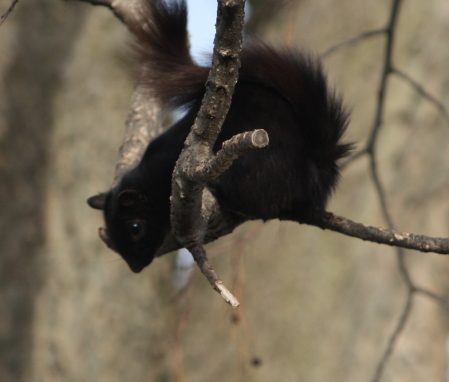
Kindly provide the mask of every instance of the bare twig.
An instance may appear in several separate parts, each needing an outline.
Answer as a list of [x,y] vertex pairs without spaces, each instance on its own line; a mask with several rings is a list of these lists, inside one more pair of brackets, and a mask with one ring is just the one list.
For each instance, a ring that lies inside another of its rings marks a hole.
[[395,343],[399,336],[402,332],[409,318],[412,307],[413,299],[413,294],[410,290],[408,293],[406,304],[396,327],[391,336],[386,349],[380,361],[377,366],[375,374],[371,382],[379,382],[386,364],[393,351]]
[[[372,382],[380,381],[384,369],[393,351],[397,340],[403,330],[410,315],[415,293],[420,293],[434,300],[446,308],[449,308],[449,302],[436,294],[415,286],[405,263],[405,253],[400,247],[425,251],[435,244],[442,250],[441,243],[445,248],[442,253],[447,254],[449,241],[444,239],[427,238],[406,233],[398,234],[393,230],[394,224],[387,205],[386,196],[379,177],[377,166],[375,146],[378,134],[383,122],[385,100],[387,89],[387,82],[390,74],[396,74],[410,84],[418,93],[436,106],[445,119],[449,124],[449,114],[445,106],[428,92],[412,78],[401,71],[393,67],[392,60],[392,55],[397,19],[401,3],[401,0],[392,0],[390,19],[386,28],[376,31],[368,32],[330,48],[322,56],[328,55],[343,47],[369,37],[384,33],[387,35],[385,50],[384,65],[379,86],[375,116],[371,130],[371,134],[366,146],[346,161],[342,166],[343,167],[366,154],[370,156],[370,167],[372,176],[389,230],[380,229],[377,233],[373,227],[367,227],[357,224],[350,229],[351,224],[344,217],[342,221],[332,215],[328,215],[332,220],[336,219],[335,224],[331,229],[338,228],[339,232],[351,235],[357,231],[356,236],[362,238],[366,233],[371,238],[376,235],[383,242],[390,241],[391,245],[397,246],[397,255],[399,271],[408,289],[406,304],[396,327],[389,340],[386,348],[378,364]],[[343,228],[348,229],[347,233],[343,232]]]
[[438,100],[424,89],[422,85],[421,85],[408,75],[401,71],[393,67],[392,72],[400,77],[410,84],[421,96],[429,101],[434,104],[445,119],[447,124],[449,124],[449,113],[448,111],[442,102]]
[[[394,230],[394,223],[388,208],[384,189],[381,183],[377,168],[375,145],[377,140],[379,130],[383,122],[384,109],[388,78],[392,71],[392,54],[397,22],[401,0],[393,0],[391,8],[390,19],[386,28],[387,38],[385,49],[384,64],[379,86],[375,118],[366,150],[370,158],[370,164],[371,174],[381,203],[381,207],[389,228],[389,229]],[[377,366],[375,374],[373,378],[373,382],[378,382],[382,375],[384,368],[392,353],[397,339],[404,328],[410,313],[413,300],[414,288],[407,268],[404,261],[403,251],[398,248],[397,255],[399,271],[406,283],[408,288],[408,295],[406,305],[396,328],[390,338],[388,345],[383,354]]]
[[[409,234],[403,233],[398,236],[393,232],[394,224],[386,202],[386,196],[378,174],[375,147],[379,130],[382,125],[383,121],[385,98],[387,90],[387,83],[389,75],[394,73],[406,80],[423,96],[435,104],[446,119],[448,121],[448,115],[447,111],[441,103],[431,96],[415,81],[400,71],[393,68],[392,61],[392,55],[396,23],[400,8],[401,0],[393,0],[391,9],[390,18],[386,30],[387,38],[385,50],[384,65],[379,87],[375,117],[370,137],[367,144],[366,148],[361,150],[356,157],[360,157],[365,153],[369,154],[371,172],[386,221],[394,237],[393,242],[396,240],[408,242],[407,245],[397,244],[397,254],[399,271],[408,288],[407,297],[407,301],[399,321],[378,364],[375,374],[372,381],[376,382],[380,381],[384,369],[393,351],[396,342],[400,334],[401,334],[410,315],[414,294],[418,291],[434,299],[446,307],[449,305],[444,299],[423,289],[417,288],[414,284],[406,265],[404,251],[399,247],[417,249],[410,245],[409,239],[417,239],[418,246],[425,250],[431,246],[434,239],[427,241],[428,238],[423,238]],[[447,239],[441,239],[445,242],[444,246],[447,245]]]
[[199,268],[203,274],[208,280],[209,282],[218,293],[220,293],[224,300],[228,303],[234,308],[236,308],[240,305],[238,301],[232,294],[223,284],[214,270],[208,261],[204,247],[202,243],[188,247],[193,256]]
[[361,157],[367,154],[367,152],[366,148],[364,148],[359,150],[354,154],[353,154],[348,158],[342,162],[340,166],[340,170],[343,170],[350,164]]
[[371,131],[371,135],[367,145],[367,149],[370,153],[374,151],[374,146],[378,132],[383,122],[384,104],[388,77],[392,70],[392,54],[398,13],[402,0],[393,0],[391,10],[390,19],[386,28],[387,39],[385,48],[384,65],[379,87],[378,94],[376,112],[374,123]]
[[265,130],[260,129],[239,134],[227,141],[223,142],[222,149],[208,162],[202,166],[192,167],[188,167],[185,169],[185,173],[188,178],[193,181],[208,181],[214,179],[224,172],[239,156],[246,154],[246,153],[255,149],[259,149],[267,146],[269,142],[269,138]]
[[417,250],[423,252],[432,252],[442,254],[449,254],[449,238],[436,238],[420,235],[416,235],[409,233],[398,233],[391,229],[377,228],[352,221],[344,217],[335,215],[329,212],[317,212],[312,221],[304,222],[307,224],[316,226],[323,229],[327,229],[341,233],[346,235],[381,244],[404,248]]
[[449,301],[434,293],[423,288],[419,287],[415,287],[415,290],[416,292],[428,297],[432,299],[441,305],[445,308],[449,310]]
[[[323,56],[330,54],[343,47],[369,37],[384,33],[388,36],[385,48],[384,65],[379,86],[375,116],[370,135],[367,145],[341,165],[343,167],[366,154],[369,155],[371,175],[374,181],[381,205],[389,230],[382,229],[376,233],[374,228],[361,225],[354,226],[352,232],[340,232],[351,235],[357,231],[356,237],[362,237],[369,232],[368,236],[375,235],[386,244],[385,240],[389,240],[391,244],[397,246],[397,255],[399,272],[407,286],[407,301],[399,321],[378,364],[372,382],[380,381],[384,368],[393,351],[396,342],[410,316],[414,294],[418,292],[436,301],[445,307],[449,307],[448,301],[433,293],[415,286],[405,263],[405,252],[399,247],[423,250],[441,244],[447,248],[442,251],[447,254],[448,239],[441,239],[430,238],[404,233],[398,235],[394,230],[394,224],[387,204],[386,195],[378,175],[375,146],[378,134],[383,122],[384,109],[388,78],[390,74],[396,74],[413,86],[418,93],[436,106],[447,122],[449,122],[449,113],[443,104],[430,94],[412,78],[401,71],[393,67],[392,60],[392,54],[397,22],[401,0],[392,0],[390,19],[386,28],[376,31],[368,32],[330,48]],[[345,222],[335,226],[347,228],[351,225]]]
[[394,229],[394,226],[392,218],[388,208],[386,198],[386,194],[380,180],[377,168],[377,164],[374,151],[369,152],[370,162],[370,167],[371,173],[379,199],[381,206],[382,211],[387,222],[387,226],[392,230]]
[[15,5],[17,4],[19,0],[13,0],[10,6],[5,13],[1,16],[0,17],[0,26],[2,25],[4,21],[8,16],[14,9]]
[[330,47],[320,56],[324,58],[347,46],[352,45],[358,42],[366,39],[372,37],[380,35],[387,33],[387,29],[378,29],[380,30],[375,30],[364,32],[357,36],[346,40]]

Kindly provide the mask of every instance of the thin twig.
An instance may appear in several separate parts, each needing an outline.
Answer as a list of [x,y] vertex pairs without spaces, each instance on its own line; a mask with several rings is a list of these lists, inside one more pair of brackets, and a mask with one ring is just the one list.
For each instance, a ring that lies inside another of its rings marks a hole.
[[14,10],[15,5],[17,4],[19,0],[13,0],[10,6],[7,10],[0,18],[0,26],[1,26],[10,13]]
[[415,291],[418,293],[422,294],[434,300],[438,303],[444,307],[449,310],[449,302],[448,300],[443,298],[432,292],[420,287],[415,287]]
[[224,285],[213,268],[210,264],[205,251],[202,243],[192,246],[187,247],[192,254],[192,255],[200,270],[207,279],[213,288],[219,293],[220,293],[224,300],[234,308],[236,308],[240,305],[238,301],[233,295]]
[[207,181],[214,179],[223,173],[239,157],[253,150],[263,148],[267,146],[269,142],[268,134],[262,129],[244,132],[237,135],[222,143],[222,149],[218,151],[216,155],[208,162],[201,166],[195,167],[187,167],[184,171],[190,180]]
[[408,289],[412,292],[416,290],[416,288],[413,282],[410,274],[407,267],[406,262],[405,252],[403,248],[397,247],[396,252],[398,264],[399,271]]
[[428,92],[424,89],[425,88],[408,75],[399,70],[393,67],[392,72],[400,77],[409,83],[421,96],[429,101],[434,104],[445,119],[447,124],[449,124],[449,113],[445,106],[442,102],[438,100]]
[[413,301],[413,292],[409,291],[407,299],[406,304],[396,327],[394,331],[391,336],[386,349],[378,365],[377,366],[375,374],[371,382],[379,382],[386,364],[394,348],[397,339],[402,332],[408,319],[410,315],[411,310]]
[[[394,69],[392,63],[392,54],[395,34],[396,30],[395,28],[399,11],[401,0],[393,0],[392,5],[389,23],[386,29],[387,37],[385,52],[383,73],[382,73],[379,87],[375,117],[370,137],[367,144],[366,149],[360,151],[360,153],[368,152],[370,159],[370,164],[371,174],[374,181],[384,215],[390,230],[394,230],[394,224],[386,202],[386,195],[378,174],[376,156],[375,146],[378,134],[383,122],[385,100],[387,89],[387,83],[389,75],[395,73],[407,80],[424,96],[436,104],[446,117],[447,115],[445,108],[426,92],[413,80],[399,71]],[[407,300],[405,307],[398,323],[378,364],[374,377],[372,381],[377,382],[381,379],[384,368],[392,353],[399,335],[401,334],[410,315],[414,294],[418,290],[412,280],[409,272],[405,263],[405,256],[404,251],[399,247],[410,248],[408,245],[397,245],[397,255],[399,271],[407,286],[408,291]],[[443,299],[424,290],[419,290],[423,293],[436,300],[446,306]],[[409,236],[407,234],[400,234],[401,238]],[[428,248],[425,243],[423,248]]]
[[375,30],[364,32],[357,36],[346,40],[328,48],[320,57],[324,58],[343,48],[356,43],[362,40],[372,37],[384,34],[387,32],[387,29],[378,29],[380,30]]
[[390,213],[387,204],[385,191],[381,183],[378,172],[377,168],[376,155],[374,151],[369,152],[370,160],[370,168],[372,177],[374,182],[375,188],[378,194],[379,200],[381,204],[381,209],[383,213],[388,226],[390,230],[394,230],[394,224]]
[[446,255],[449,254],[449,238],[436,238],[420,235],[415,235],[411,233],[399,233],[391,229],[378,228],[358,223],[344,217],[328,212],[318,212],[309,220],[303,223],[316,226],[323,229],[327,229],[341,233],[350,236],[382,244],[409,249],[417,250],[423,252],[432,252]]
[[340,166],[340,170],[343,170],[350,164],[364,155],[368,153],[367,152],[366,148],[364,148],[359,150],[354,154],[353,154],[348,158],[341,163]]
[[[388,208],[385,192],[379,177],[377,166],[375,144],[376,144],[379,131],[383,123],[385,100],[387,89],[387,84],[389,76],[392,72],[392,55],[398,15],[401,3],[401,0],[393,0],[391,8],[390,18],[386,28],[387,41],[385,47],[384,64],[378,92],[376,111],[370,137],[367,144],[366,149],[370,157],[370,167],[371,173],[379,198],[381,204],[381,208],[390,230],[394,230],[394,223]],[[394,349],[397,339],[402,332],[409,317],[413,300],[414,288],[411,278],[405,263],[403,251],[398,247],[397,255],[399,271],[407,286],[408,290],[407,301],[403,312],[397,326],[390,339],[378,365],[372,382],[378,382],[382,375],[384,369]]]
[[375,118],[371,132],[371,135],[368,141],[367,150],[370,152],[374,150],[374,146],[378,132],[383,122],[383,117],[385,97],[387,86],[387,80],[392,68],[392,55],[395,33],[395,28],[398,14],[401,2],[401,0],[393,0],[390,17],[386,30],[387,38],[385,49],[384,64],[383,71],[381,77],[377,100],[376,113]]

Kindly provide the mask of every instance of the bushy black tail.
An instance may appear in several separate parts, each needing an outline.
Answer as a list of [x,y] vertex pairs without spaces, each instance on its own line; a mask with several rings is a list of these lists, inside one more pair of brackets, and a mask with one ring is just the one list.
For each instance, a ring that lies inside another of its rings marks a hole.
[[348,155],[352,145],[348,144],[342,144],[340,140],[348,124],[348,114],[344,108],[341,99],[328,89],[326,78],[319,61],[311,56],[299,51],[287,49],[278,50],[257,41],[244,47],[242,55],[242,66],[240,72],[240,80],[248,79],[254,81],[262,81],[267,85],[277,90],[295,109],[300,122],[299,127],[303,136],[308,154],[319,167],[326,167],[334,165],[337,160]]
[[190,57],[187,27],[187,12],[185,0],[141,0],[140,4],[141,8],[139,17],[129,24],[129,28],[137,40],[135,47],[137,58],[141,65],[138,82],[151,89],[164,105],[180,106],[200,97],[204,94],[209,69],[196,65]]
[[[251,43],[244,46],[242,56],[242,65],[240,71],[240,81],[257,82],[274,89],[291,104],[298,114],[299,128],[304,139],[308,155],[318,167],[334,167],[337,160],[347,155],[351,146],[339,142],[346,128],[348,116],[339,97],[335,96],[329,89],[319,61],[306,54],[288,49],[276,50],[262,43]],[[129,27],[137,39],[136,52],[142,67],[139,82],[153,91],[154,95],[158,97],[164,105],[181,106],[203,96],[209,69],[194,63],[189,52],[187,25],[187,12],[185,0],[141,0],[141,16]]]

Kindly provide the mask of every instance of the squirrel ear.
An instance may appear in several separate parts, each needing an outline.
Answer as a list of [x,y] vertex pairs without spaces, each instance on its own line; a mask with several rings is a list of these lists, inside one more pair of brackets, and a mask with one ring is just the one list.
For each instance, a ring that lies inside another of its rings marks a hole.
[[132,190],[125,190],[121,192],[120,192],[118,196],[118,201],[120,205],[125,206],[134,206],[140,204],[145,201],[145,197],[140,193],[138,191]]
[[106,199],[107,193],[101,193],[99,194],[88,198],[87,203],[91,208],[100,210],[104,210]]

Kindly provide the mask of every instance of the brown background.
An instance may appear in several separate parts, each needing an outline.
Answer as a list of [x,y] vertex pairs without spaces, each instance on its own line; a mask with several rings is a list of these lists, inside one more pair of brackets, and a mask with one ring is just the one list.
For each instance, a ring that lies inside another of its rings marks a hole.
[[[219,274],[241,299],[242,305],[236,312],[227,307],[195,269],[190,289],[179,295],[171,284],[174,255],[164,256],[139,275],[132,274],[123,262],[100,242],[96,232],[102,217],[84,203],[87,197],[109,187],[132,91],[126,48],[128,33],[109,10],[81,3],[50,0],[20,2],[0,29],[0,380],[5,382],[158,381],[214,382],[227,381],[370,381],[406,302],[406,288],[398,271],[394,249],[291,223],[247,223],[234,233],[209,246],[210,257]],[[394,221],[400,230],[443,237],[449,232],[449,126],[434,107],[399,78],[390,77],[385,120],[376,148],[380,173]],[[368,30],[386,25],[391,1],[303,0],[289,2],[273,19],[259,23],[258,33],[274,44],[290,43],[321,53],[334,44]],[[443,103],[449,106],[449,3],[445,0],[408,0],[401,8],[394,54],[395,65],[412,76]],[[386,367],[382,381],[445,381],[449,322],[446,311],[432,300],[416,294],[409,320]],[[347,140],[365,142],[372,124],[376,94],[382,66],[384,37],[377,36],[344,49],[323,60],[331,81],[353,109]],[[340,186],[328,210],[371,225],[386,226],[365,157],[345,168]],[[447,297],[449,290],[449,258],[408,251],[406,261],[416,284]],[[8,8],[10,0],[0,0],[0,10]]]

